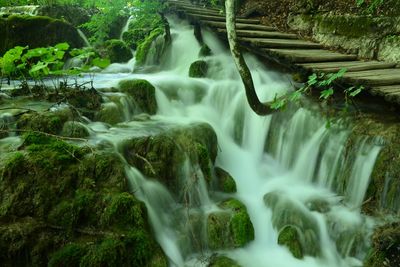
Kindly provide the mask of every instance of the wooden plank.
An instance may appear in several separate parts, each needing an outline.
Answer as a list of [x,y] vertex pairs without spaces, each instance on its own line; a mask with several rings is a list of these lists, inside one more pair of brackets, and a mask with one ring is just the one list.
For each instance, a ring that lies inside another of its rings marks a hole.
[[202,8],[207,9],[213,11],[219,12],[220,10],[216,8],[210,7],[206,7],[205,5],[201,5],[193,4],[187,1],[179,1],[169,0],[168,3],[177,6],[193,8]]
[[400,84],[400,69],[396,68],[392,68],[390,69],[386,69],[372,70],[353,72],[345,73],[343,77],[347,79],[350,82],[360,84],[364,84],[370,86],[376,86],[393,85]]
[[400,91],[400,85],[392,85],[388,86],[380,86],[374,87],[369,90],[372,93],[370,94],[384,96],[388,94],[393,93]]
[[395,67],[397,63],[393,63],[374,61],[349,61],[345,62],[330,62],[312,63],[300,64],[298,65],[304,67],[307,69],[315,70],[325,72],[336,72],[343,68],[347,68],[347,72],[360,71],[380,69],[386,69]]
[[351,55],[334,52],[328,50],[318,49],[261,49],[263,51],[271,56],[281,57],[288,61],[292,63],[309,63],[326,62],[345,61],[349,61],[354,60],[358,57],[355,55]]
[[261,48],[310,48],[308,49],[322,48],[322,45],[320,44],[307,41],[295,39],[290,40],[284,39],[279,39],[257,38],[248,38],[238,37],[239,41],[251,44],[253,46],[255,46]]
[[[275,31],[277,30],[273,27],[269,26],[252,24],[236,23],[236,29],[241,30],[260,30],[271,31]],[[202,23],[211,27],[220,28],[226,28],[226,26],[225,22],[213,22],[202,20]]]
[[[187,15],[198,18],[202,20],[221,22],[225,22],[226,19],[225,16],[213,15],[204,15],[192,13],[188,12]],[[256,25],[260,23],[260,21],[255,19],[243,19],[237,18],[236,21],[237,23],[252,24],[256,24]]]
[[[218,11],[211,10],[206,8],[188,7],[176,6],[177,9],[183,12],[187,12],[202,15],[208,15],[221,16],[225,17],[225,14]],[[239,16],[238,18],[240,18]]]
[[[251,30],[237,30],[237,36],[240,37],[250,37],[269,38],[288,39],[297,39],[297,35],[293,34],[277,32],[275,31],[271,32],[267,31]],[[226,29],[217,29],[218,32],[226,34]]]

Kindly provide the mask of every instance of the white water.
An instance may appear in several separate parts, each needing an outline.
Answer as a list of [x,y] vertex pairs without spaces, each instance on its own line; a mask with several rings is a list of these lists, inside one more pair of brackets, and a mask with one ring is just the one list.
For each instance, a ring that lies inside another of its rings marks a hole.
[[[122,73],[125,65],[114,66],[112,73],[97,74],[93,84],[98,89],[115,87],[122,78],[145,78],[157,87],[158,112],[149,121],[141,122],[134,119],[134,109],[123,94],[103,92],[109,100],[121,97],[116,107],[120,107],[124,123],[111,128],[103,123],[95,122],[87,124],[92,133],[92,142],[96,143],[102,140],[108,140],[118,148],[120,141],[128,138],[159,133],[172,125],[196,122],[208,122],[218,135],[218,155],[216,164],[230,173],[236,181],[238,190],[233,196],[243,202],[246,206],[255,230],[255,239],[243,248],[219,252],[229,256],[245,267],[340,267],[361,266],[371,222],[359,214],[359,209],[364,197],[370,174],[380,148],[365,140],[361,140],[353,162],[347,162],[343,154],[344,148],[349,132],[339,124],[326,129],[324,119],[315,112],[302,108],[291,108],[272,116],[260,117],[253,113],[247,104],[241,82],[227,49],[209,32],[204,32],[204,39],[215,55],[207,58],[210,65],[209,77],[202,79],[188,78],[189,64],[196,60],[200,48],[193,35],[192,27],[181,22],[170,19],[173,42],[171,51],[164,60],[163,71],[150,74],[140,74]],[[202,257],[212,254],[199,233],[196,240],[191,238],[192,225],[188,225],[188,216],[181,205],[175,202],[173,194],[158,182],[143,177],[135,168],[127,165],[127,173],[136,196],[145,202],[156,237],[168,258],[171,266],[203,266]],[[269,70],[249,54],[247,60],[250,66],[259,96],[264,101],[273,99],[276,94],[281,94],[290,88],[290,81],[286,75]],[[301,260],[294,258],[286,247],[277,244],[277,228],[283,224],[298,224],[309,231],[311,243],[319,253],[318,257],[307,256]],[[218,209],[213,195],[208,193],[201,171],[188,161],[182,167],[182,179],[188,179],[194,172],[200,178],[192,195],[201,203],[189,203],[188,213],[205,215]],[[324,212],[318,212],[310,208],[314,201],[323,201],[329,208]],[[344,176],[345,168],[349,163],[351,171],[348,187],[343,188],[340,178]],[[361,235],[364,239],[356,240]]]

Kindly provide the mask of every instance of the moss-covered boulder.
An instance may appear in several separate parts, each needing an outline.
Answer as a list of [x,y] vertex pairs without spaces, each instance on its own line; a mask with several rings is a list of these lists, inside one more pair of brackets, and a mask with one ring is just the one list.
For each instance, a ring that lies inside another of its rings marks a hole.
[[72,47],[80,47],[84,46],[84,42],[74,27],[65,21],[43,16],[16,15],[12,15],[6,18],[0,18],[0,43],[0,56],[8,50],[18,45],[21,46],[29,46],[30,48],[45,47],[57,44],[57,43],[66,42]]
[[281,245],[286,246],[295,258],[301,259],[303,256],[302,246],[300,240],[300,235],[296,227],[288,225],[289,226],[287,226],[280,230],[278,238],[278,244]]
[[64,102],[65,101],[79,111],[82,115],[86,116],[90,119],[92,119],[96,113],[101,107],[103,101],[102,97],[98,91],[92,88],[90,89],[69,88],[57,97],[61,98]]
[[380,227],[376,229],[373,235],[373,244],[371,249],[364,263],[364,267],[379,267],[383,266],[394,267],[400,266],[400,221],[395,223],[387,224]]
[[95,114],[94,119],[95,121],[99,121],[107,123],[113,125],[124,121],[124,117],[119,108],[114,102],[109,102],[107,103],[103,103],[101,109]]
[[63,128],[64,123],[68,120],[73,118],[66,112],[57,111],[55,112],[30,112],[26,113],[19,117],[16,123],[17,129],[25,131],[29,131],[29,130],[42,132],[47,133],[54,134],[56,135],[60,133]]
[[79,122],[73,121],[68,121],[64,123],[61,133],[62,136],[77,138],[85,138],[89,136],[90,134],[88,129],[86,126]]
[[208,45],[207,44],[203,44],[201,47],[200,51],[199,52],[199,57],[206,57],[212,55],[212,51]]
[[219,207],[223,210],[219,211],[213,212],[207,217],[207,234],[209,247],[212,249],[225,249],[242,247],[254,239],[254,229],[246,208],[242,203],[235,199],[230,199],[221,203]]
[[135,79],[131,80],[124,80],[119,83],[119,87],[121,91],[132,97],[137,107],[140,111],[145,112],[152,115],[156,113],[157,109],[157,104],[155,94],[155,87],[150,83],[146,80],[140,79]]
[[206,77],[208,70],[208,65],[206,61],[202,60],[199,60],[194,62],[190,65],[189,72],[189,77],[197,78],[201,78]]
[[235,181],[230,174],[221,168],[217,167],[213,170],[215,170],[216,184],[216,189],[222,192],[229,193],[235,193],[237,189],[236,190],[236,185]]
[[37,11],[37,15],[50,17],[59,19],[63,19],[67,21],[76,27],[77,27],[89,21],[91,16],[95,11],[75,5],[44,5],[39,7]]
[[6,266],[151,266],[153,262],[158,262],[162,266],[167,266],[165,257],[152,237],[144,204],[129,193],[124,169],[125,165],[123,161],[118,155],[111,152],[100,152],[88,147],[79,147],[44,135],[31,133],[25,136],[23,144],[18,151],[7,154],[0,164],[0,250],[0,262]]
[[113,39],[105,42],[105,55],[110,59],[111,63],[121,63],[129,61],[132,57],[133,56],[131,51],[129,47],[123,41],[115,39]]
[[[165,185],[173,192],[179,194],[182,198],[190,188],[187,188],[188,185],[194,186],[198,181],[200,175],[197,171],[197,166],[199,166],[207,182],[211,182],[211,169],[216,157],[217,151],[217,137],[211,126],[204,123],[172,128],[158,135],[141,137],[126,141],[124,145],[124,154],[130,164],[138,168],[145,176],[155,178]],[[184,165],[187,159],[191,161],[190,162],[194,167],[189,174],[185,174]],[[186,175],[190,176],[183,180],[181,175]],[[193,180],[188,179],[193,178]]]
[[213,255],[211,258],[209,263],[207,267],[241,267],[239,264],[230,258],[225,256],[219,255]]

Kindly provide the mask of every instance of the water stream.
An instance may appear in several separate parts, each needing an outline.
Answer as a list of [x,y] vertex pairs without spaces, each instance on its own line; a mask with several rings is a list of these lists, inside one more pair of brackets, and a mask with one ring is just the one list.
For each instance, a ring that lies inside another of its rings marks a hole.
[[[243,248],[221,251],[211,251],[199,232],[201,246],[194,246],[187,220],[188,216],[171,192],[158,182],[148,179],[132,166],[126,165],[126,172],[137,197],[146,203],[151,223],[159,243],[168,257],[170,266],[207,266],[205,258],[216,252],[226,254],[244,267],[333,267],[362,266],[362,260],[366,252],[368,234],[373,222],[359,213],[375,160],[381,148],[369,140],[360,140],[351,163],[343,153],[350,131],[340,122],[327,129],[325,119],[310,108],[293,107],[271,116],[261,117],[252,112],[247,104],[243,88],[228,50],[212,33],[204,31],[204,39],[214,53],[206,59],[210,65],[208,78],[188,78],[189,65],[197,59],[200,46],[195,39],[192,27],[184,22],[169,17],[173,41],[172,47],[164,59],[160,72],[148,74],[127,73],[126,69],[134,69],[134,59],[128,63],[111,66],[108,72],[97,74],[94,78],[94,87],[103,91],[106,100],[118,98],[125,122],[112,127],[99,122],[91,122],[87,124],[91,132],[91,143],[97,144],[105,140],[112,143],[117,151],[121,150],[121,141],[136,136],[155,135],[177,125],[188,125],[194,122],[206,122],[212,126],[218,137],[218,153],[216,164],[231,174],[237,185],[237,193],[230,195],[245,203],[255,231],[255,239]],[[147,121],[137,120],[129,99],[121,93],[110,92],[105,89],[117,86],[119,81],[128,78],[143,78],[151,82],[156,88],[158,112]],[[290,78],[286,75],[267,68],[250,54],[245,57],[251,68],[258,94],[262,101],[270,100],[291,88]],[[277,244],[278,233],[277,229],[282,224],[301,225],[308,230],[311,248],[317,250],[316,256],[307,256],[300,260],[292,256],[287,248]],[[200,171],[189,159],[182,167],[182,179],[188,179],[194,171],[199,179],[191,195],[196,203],[189,203],[189,213],[199,213],[206,218],[207,214],[218,209],[218,197],[208,189]],[[314,207],[316,203],[324,203],[324,211]],[[341,177],[350,177],[344,186]]]

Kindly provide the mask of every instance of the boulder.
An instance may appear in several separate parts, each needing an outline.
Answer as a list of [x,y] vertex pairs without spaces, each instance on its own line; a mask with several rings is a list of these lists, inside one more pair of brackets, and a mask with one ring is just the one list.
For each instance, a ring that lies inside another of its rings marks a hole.
[[254,229],[246,208],[241,202],[235,199],[230,199],[221,203],[219,207],[223,210],[219,211],[213,212],[207,217],[207,234],[209,247],[212,249],[229,249],[242,247],[254,239]]
[[[145,176],[155,178],[167,187],[171,191],[183,197],[182,194],[186,194],[189,189],[186,186],[191,183],[193,187],[195,182],[188,178],[196,178],[196,183],[200,177],[196,166],[198,166],[207,183],[211,182],[211,169],[216,157],[217,151],[217,136],[210,125],[203,123],[190,125],[174,127],[162,133],[151,136],[138,137],[127,141],[123,145],[124,155],[128,162],[140,170]],[[190,170],[190,174],[186,174],[185,166],[187,159],[194,168]],[[186,175],[192,176],[194,177],[186,177]]]
[[242,267],[230,258],[222,255],[218,255],[218,254],[212,256],[209,263],[207,267]]
[[140,111],[145,112],[152,115],[156,113],[157,109],[157,103],[155,95],[155,87],[150,83],[146,80],[140,79],[134,79],[130,80],[124,80],[119,83],[119,87],[121,91],[132,97],[136,105]]
[[90,134],[88,128],[83,124],[79,122],[73,121],[68,121],[64,123],[61,133],[62,136],[77,138],[85,138],[89,136]]
[[279,233],[278,240],[278,244],[281,245],[286,246],[295,258],[302,259],[304,255],[303,254],[302,245],[300,239],[300,235],[298,231],[295,226],[288,225],[281,229]]
[[237,190],[235,181],[229,173],[222,169],[218,167],[217,167],[213,170],[215,171],[216,183],[216,189],[222,192],[227,193],[235,193]]
[[194,62],[190,65],[189,72],[189,77],[197,78],[201,78],[206,77],[208,70],[208,65],[206,61],[202,60],[199,60]]
[[112,64],[113,63],[123,63],[127,62],[133,57],[132,53],[130,49],[123,41],[115,39],[113,39],[105,42],[104,46],[105,48],[105,56],[109,58]]
[[52,18],[43,16],[15,15],[12,15],[6,18],[0,18],[0,36],[3,36],[0,40],[0,55],[4,54],[8,50],[16,46],[30,46],[28,48],[45,47],[54,45],[58,43],[67,42],[72,48],[84,46],[84,42],[74,26],[62,20]]

